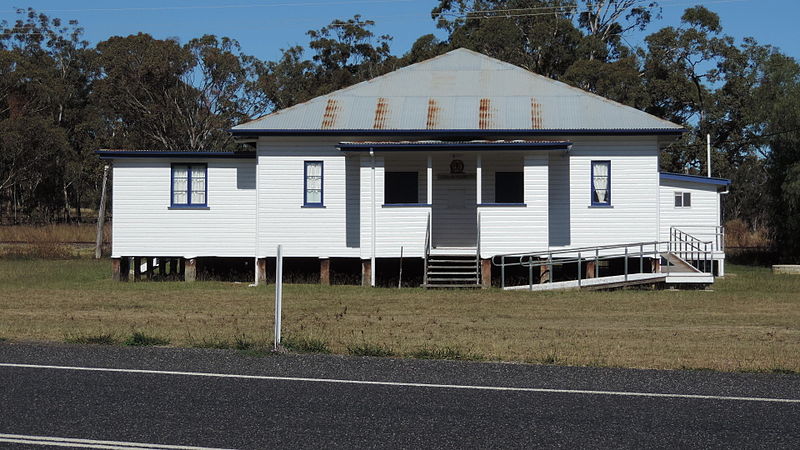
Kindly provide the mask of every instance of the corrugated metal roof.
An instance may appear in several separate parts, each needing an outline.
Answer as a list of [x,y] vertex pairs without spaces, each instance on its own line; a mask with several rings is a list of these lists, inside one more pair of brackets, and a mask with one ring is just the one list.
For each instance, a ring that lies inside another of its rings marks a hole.
[[682,130],[681,126],[521,68],[466,49],[458,49],[437,57],[273,113],[235,127],[233,133],[261,130],[473,130],[567,131],[594,130],[634,131],[641,130],[674,132]]

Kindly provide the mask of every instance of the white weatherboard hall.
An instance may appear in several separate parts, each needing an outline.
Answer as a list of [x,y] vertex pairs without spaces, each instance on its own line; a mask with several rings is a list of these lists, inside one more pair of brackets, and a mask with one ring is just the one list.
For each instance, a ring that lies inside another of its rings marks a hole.
[[255,261],[257,281],[281,243],[285,257],[319,259],[321,282],[330,282],[330,260],[361,260],[363,283],[374,285],[383,263],[400,257],[423,264],[422,283],[427,286],[464,287],[494,284],[510,289],[605,288],[635,284],[707,284],[724,271],[723,233],[720,222],[720,200],[730,182],[717,178],[659,173],[659,152],[686,131],[681,126],[472,51],[459,49],[234,127],[231,131],[244,150],[233,152],[200,152],[105,150],[100,155],[113,161],[113,256],[116,277],[126,280],[134,257],[134,275],[177,272],[192,280],[196,261],[213,258],[244,258]]

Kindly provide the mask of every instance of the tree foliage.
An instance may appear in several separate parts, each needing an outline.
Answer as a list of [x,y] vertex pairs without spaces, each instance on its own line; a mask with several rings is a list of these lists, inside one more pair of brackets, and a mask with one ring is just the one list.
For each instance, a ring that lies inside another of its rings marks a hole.
[[0,220],[7,221],[16,212],[29,219],[68,220],[83,206],[96,204],[101,165],[93,153],[98,148],[225,149],[235,148],[226,129],[247,119],[281,109],[463,46],[684,125],[690,131],[662,152],[662,169],[703,175],[709,164],[705,155],[705,135],[712,136],[714,175],[734,180],[724,205],[726,219],[740,218],[754,227],[770,226],[782,249],[800,256],[794,237],[800,230],[800,67],[795,60],[750,38],[738,41],[725,34],[718,15],[701,5],[686,9],[679,24],[654,30],[639,48],[629,46],[626,35],[651,27],[660,14],[659,2],[646,0],[438,0],[431,13],[440,34],[421,35],[403,56],[391,53],[392,37],[375,33],[375,23],[358,15],[307,32],[308,43],[285,48],[274,62],[246,55],[234,39],[205,35],[184,43],[143,34],[110,37],[92,47],[82,39],[82,29],[74,22],[63,22],[30,9],[20,10],[17,21],[0,25]]

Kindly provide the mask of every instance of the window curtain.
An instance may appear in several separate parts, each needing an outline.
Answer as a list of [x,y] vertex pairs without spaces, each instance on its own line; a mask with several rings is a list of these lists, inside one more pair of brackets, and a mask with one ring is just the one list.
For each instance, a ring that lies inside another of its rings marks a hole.
[[193,166],[191,169],[191,204],[202,205],[206,203],[206,171],[204,166]]
[[313,204],[317,204],[322,203],[322,162],[315,162],[313,163],[307,163],[306,168],[306,203]]
[[609,203],[609,188],[608,184],[609,176],[609,163],[605,162],[593,162],[593,180],[595,192],[594,191],[595,198],[595,202],[600,203]]
[[188,166],[174,166],[173,171],[173,204],[188,204]]

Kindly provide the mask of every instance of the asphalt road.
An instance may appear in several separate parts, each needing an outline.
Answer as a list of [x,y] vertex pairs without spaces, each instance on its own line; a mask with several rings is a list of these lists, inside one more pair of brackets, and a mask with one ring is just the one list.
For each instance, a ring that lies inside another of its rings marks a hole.
[[[610,369],[326,356],[277,355],[262,357],[245,356],[234,351],[15,344],[0,344],[0,448],[44,448],[34,440],[43,437],[214,448],[331,447],[471,448],[476,447],[709,447],[800,448],[800,375],[783,375]],[[130,448],[121,444],[83,441],[75,444],[103,448]]]

